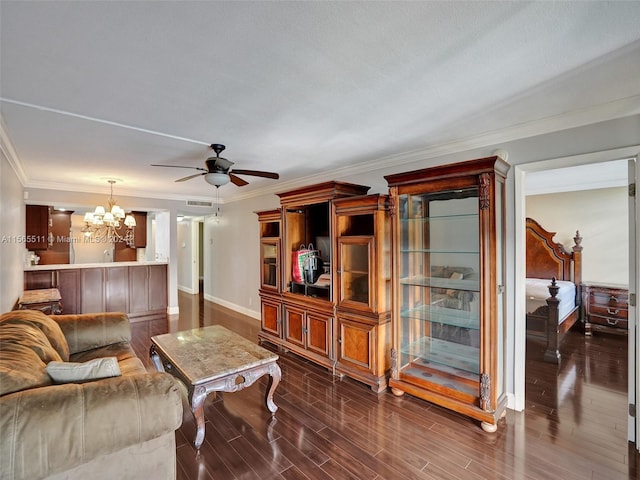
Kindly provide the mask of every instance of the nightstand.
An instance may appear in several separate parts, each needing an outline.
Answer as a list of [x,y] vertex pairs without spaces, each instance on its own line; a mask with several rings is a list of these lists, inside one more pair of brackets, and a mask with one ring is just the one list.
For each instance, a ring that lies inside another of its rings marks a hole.
[[625,285],[605,284],[587,283],[582,285],[582,293],[584,309],[585,335],[591,335],[592,331],[596,331],[619,334],[627,334],[628,320],[628,287]]

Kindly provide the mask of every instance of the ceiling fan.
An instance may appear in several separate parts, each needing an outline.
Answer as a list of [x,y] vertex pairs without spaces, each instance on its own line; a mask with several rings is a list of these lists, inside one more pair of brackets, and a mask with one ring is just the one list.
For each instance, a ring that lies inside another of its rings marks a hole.
[[207,168],[175,165],[165,165],[153,164],[150,166],[177,168],[187,168],[201,171],[201,173],[191,175],[175,180],[175,182],[182,182],[203,175],[206,182],[217,187],[224,185],[230,182],[237,186],[243,186],[249,183],[236,175],[247,175],[273,179],[279,179],[279,173],[254,170],[240,169],[229,170],[234,163],[219,155],[226,147],[221,144],[211,144],[210,146],[216,153],[216,157],[209,157],[205,162]]

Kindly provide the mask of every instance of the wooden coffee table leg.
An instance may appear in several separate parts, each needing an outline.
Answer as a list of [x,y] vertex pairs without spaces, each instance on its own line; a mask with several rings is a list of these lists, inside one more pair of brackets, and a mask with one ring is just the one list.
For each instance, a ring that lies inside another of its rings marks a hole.
[[199,450],[204,440],[205,434],[204,404],[207,395],[205,387],[196,387],[192,395],[190,403],[192,412],[196,422],[196,437],[194,443],[195,448]]
[[281,377],[281,371],[279,366],[274,362],[269,366],[270,384],[267,389],[266,402],[267,407],[272,413],[276,412],[278,408],[273,400],[273,396],[274,392],[280,381]]

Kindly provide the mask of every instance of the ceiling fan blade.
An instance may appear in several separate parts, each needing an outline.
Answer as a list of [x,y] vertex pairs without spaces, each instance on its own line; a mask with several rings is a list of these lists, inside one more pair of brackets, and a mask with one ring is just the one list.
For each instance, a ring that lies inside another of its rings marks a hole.
[[160,167],[179,168],[185,168],[194,169],[206,172],[207,170],[201,167],[184,166],[174,165],[165,165],[155,164],[151,164],[151,166]]
[[207,173],[205,172],[206,173],[201,173],[195,174],[175,180],[175,182],[181,182],[192,179],[193,178],[204,175]]
[[239,169],[234,169],[232,174],[248,175],[266,178],[275,179],[279,179],[279,175],[278,173],[262,171],[253,170]]
[[248,185],[249,182],[246,181],[236,176],[232,173],[229,173],[230,180],[234,185],[239,186],[243,186]]

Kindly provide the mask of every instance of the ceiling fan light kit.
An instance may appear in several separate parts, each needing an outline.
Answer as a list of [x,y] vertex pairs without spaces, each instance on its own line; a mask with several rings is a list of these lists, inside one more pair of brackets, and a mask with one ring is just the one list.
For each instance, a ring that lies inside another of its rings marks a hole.
[[231,181],[229,175],[222,173],[208,173],[204,175],[205,181],[210,184],[219,187],[225,185]]
[[194,174],[175,180],[175,182],[183,182],[203,175],[206,182],[217,187],[225,185],[230,182],[237,186],[243,186],[249,183],[236,175],[247,175],[273,179],[279,179],[279,174],[272,172],[242,169],[230,170],[231,166],[235,164],[224,157],[220,157],[220,153],[227,148],[221,144],[211,144],[210,146],[216,153],[216,157],[209,157],[205,162],[206,168],[189,166],[152,164],[152,166],[175,168],[183,168],[194,169],[203,172]]

